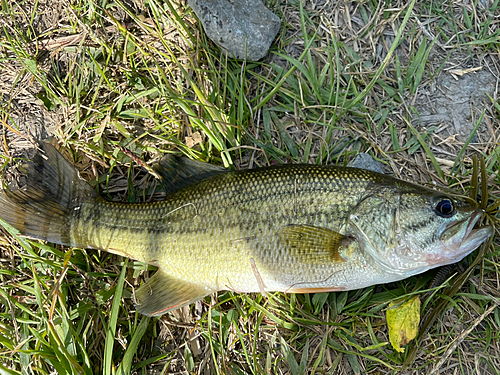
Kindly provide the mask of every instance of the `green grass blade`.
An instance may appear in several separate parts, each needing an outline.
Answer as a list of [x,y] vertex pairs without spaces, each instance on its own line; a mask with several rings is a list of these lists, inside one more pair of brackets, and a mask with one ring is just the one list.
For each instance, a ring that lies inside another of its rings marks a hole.
[[108,375],[114,375],[114,367],[113,358],[116,332],[120,306],[122,302],[121,300],[124,286],[126,271],[127,271],[128,259],[126,259],[123,266],[115,288],[115,289],[111,311],[106,329],[106,334],[104,355],[103,368],[103,374]]
[[419,132],[413,127],[409,121],[406,121],[406,124],[411,131],[417,138],[419,143],[426,153],[440,178],[444,179],[444,174],[439,164],[436,159],[431,150]]
[[416,2],[416,0],[412,0],[408,6],[405,16],[403,20],[393,43],[386,56],[380,66],[367,86],[363,90],[363,91],[356,96],[357,97],[344,107],[340,114],[340,117],[344,115],[352,108],[357,104],[362,101],[371,90],[384,71],[387,67],[395,50],[396,50],[402,37],[405,32],[405,27],[409,20]]
[[122,375],[129,374],[131,373],[132,363],[133,359],[136,354],[137,348],[139,343],[146,331],[148,327],[150,321],[150,317],[143,316],[139,324],[134,331],[131,339],[124,354],[122,361],[119,366],[116,373]]

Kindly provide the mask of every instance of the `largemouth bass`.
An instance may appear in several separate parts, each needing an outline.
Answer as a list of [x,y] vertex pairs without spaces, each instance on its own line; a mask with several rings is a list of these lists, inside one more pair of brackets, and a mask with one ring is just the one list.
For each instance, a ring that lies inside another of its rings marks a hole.
[[134,293],[138,311],[149,316],[159,315],[198,300],[216,291],[257,292],[277,291],[299,293],[349,290],[403,279],[435,267],[459,261],[492,235],[491,226],[473,229],[484,212],[460,199],[446,194],[367,170],[329,166],[303,165],[284,165],[232,172],[198,162],[177,158],[164,159],[157,167],[169,191],[164,202],[130,204],[110,202],[98,196],[88,183],[81,179],[76,169],[50,144],[40,144],[42,150],[28,166],[27,186],[18,190],[0,192],[0,217],[28,237],[73,247],[101,249],[154,265],[160,268],[151,279]]

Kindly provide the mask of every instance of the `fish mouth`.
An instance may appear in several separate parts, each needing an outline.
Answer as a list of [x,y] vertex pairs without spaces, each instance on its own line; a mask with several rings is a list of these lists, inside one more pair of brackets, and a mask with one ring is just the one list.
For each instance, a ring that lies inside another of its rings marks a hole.
[[484,215],[484,210],[480,209],[475,209],[470,216],[447,227],[441,236],[441,240],[446,249],[446,253],[445,257],[450,259],[450,263],[457,262],[476,249],[477,247],[491,236],[493,231],[491,226],[484,226],[474,229],[474,228],[477,223]]

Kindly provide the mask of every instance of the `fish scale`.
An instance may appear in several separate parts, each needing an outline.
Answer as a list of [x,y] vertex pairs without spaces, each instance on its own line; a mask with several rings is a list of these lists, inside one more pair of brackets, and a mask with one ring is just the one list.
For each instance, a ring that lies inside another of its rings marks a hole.
[[[18,191],[4,191],[0,197],[0,216],[26,236],[72,246],[101,249],[157,266],[159,270],[135,295],[139,312],[149,315],[157,315],[197,300],[215,291],[230,290],[241,292],[311,292],[347,290],[398,280],[440,265],[458,261],[491,235],[491,227],[472,228],[483,213],[462,201],[439,192],[373,172],[351,168],[309,165],[287,165],[231,172],[201,163],[181,159],[169,160],[154,168],[162,174],[167,192],[170,179],[175,186],[162,202],[131,204],[109,202],[97,196],[87,183],[79,179],[77,171],[52,146],[42,145],[47,158],[36,157],[29,170],[27,187]],[[444,214],[436,208],[444,201],[451,202],[455,211],[452,215]],[[452,227],[454,232],[444,240],[440,240]]]

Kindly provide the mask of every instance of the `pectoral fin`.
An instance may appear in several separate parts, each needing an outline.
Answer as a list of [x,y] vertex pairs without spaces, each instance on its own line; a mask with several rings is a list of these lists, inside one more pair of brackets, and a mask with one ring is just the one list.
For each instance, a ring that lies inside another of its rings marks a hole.
[[329,229],[306,225],[289,225],[282,228],[279,234],[281,242],[289,253],[303,263],[314,264],[330,264],[336,262],[344,262],[341,252],[349,246],[355,240]]
[[169,311],[179,308],[196,301],[215,291],[201,285],[184,281],[173,277],[159,270],[157,273],[135,292],[136,309],[142,314],[149,316],[156,316],[164,314]]

